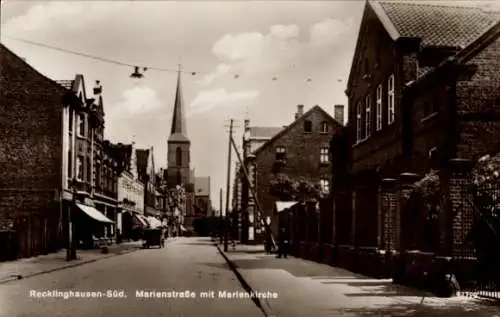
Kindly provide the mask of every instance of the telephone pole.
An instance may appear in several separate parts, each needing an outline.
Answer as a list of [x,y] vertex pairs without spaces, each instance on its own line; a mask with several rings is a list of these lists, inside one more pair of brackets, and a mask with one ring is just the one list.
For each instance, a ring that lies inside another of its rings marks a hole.
[[234,120],[230,119],[229,133],[228,150],[227,176],[226,191],[226,204],[224,224],[224,252],[228,251],[229,217],[229,205],[230,187],[231,165],[231,158],[232,142],[233,124]]
[[223,219],[222,215],[223,207],[223,190],[224,189],[220,188],[220,199],[219,218],[219,232],[220,244],[224,243],[223,242],[223,223],[222,219]]

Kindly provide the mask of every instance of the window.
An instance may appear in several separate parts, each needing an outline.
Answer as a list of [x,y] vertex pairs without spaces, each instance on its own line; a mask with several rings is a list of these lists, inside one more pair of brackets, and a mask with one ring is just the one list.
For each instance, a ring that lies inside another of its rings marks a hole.
[[391,75],[388,79],[388,92],[387,96],[388,100],[387,99],[388,107],[388,115],[387,124],[389,125],[393,123],[395,119],[395,107],[394,86],[394,75]]
[[324,121],[323,123],[322,121],[321,128],[321,133],[328,133],[329,131],[329,126],[328,122]]
[[325,146],[320,149],[320,163],[328,163],[329,161],[329,147],[328,147]]
[[371,108],[371,100],[370,95],[367,95],[365,99],[365,137],[368,138],[371,134],[371,125],[372,121]]
[[180,147],[177,147],[176,152],[176,165],[178,166],[182,166],[182,151]]
[[91,175],[92,177],[91,170],[92,172],[91,166],[91,162],[90,157],[87,157],[87,163],[86,161],[87,165],[86,169],[87,171],[87,180],[91,185],[92,183]]
[[101,187],[101,172],[100,167],[101,169],[100,163],[98,160],[95,164],[95,186],[99,188]]
[[68,150],[68,178],[72,178],[73,176],[73,169],[72,171],[73,164],[72,153],[74,153],[70,150]]
[[73,110],[71,109],[69,109],[69,131],[72,132],[73,130]]
[[85,115],[83,114],[79,114],[78,119],[78,130],[77,132],[78,136],[85,136]]
[[330,184],[329,180],[325,177],[320,180],[321,191],[322,189],[323,193],[329,193],[330,189]]
[[357,136],[357,140],[358,142],[362,140],[363,137],[362,132],[362,124],[361,107],[361,103],[358,103],[357,108],[356,118],[357,122],[356,127]]
[[312,121],[308,120],[304,121],[304,132],[309,133],[313,132],[312,131]]
[[382,129],[382,85],[380,85],[377,87],[376,94],[376,131],[378,131]]
[[77,159],[76,163],[77,175],[76,175],[77,180],[82,181],[83,179],[84,172],[84,168],[83,164],[84,160],[82,156],[78,156]]
[[276,148],[276,160],[284,160],[286,157],[286,151],[285,147],[280,146]]

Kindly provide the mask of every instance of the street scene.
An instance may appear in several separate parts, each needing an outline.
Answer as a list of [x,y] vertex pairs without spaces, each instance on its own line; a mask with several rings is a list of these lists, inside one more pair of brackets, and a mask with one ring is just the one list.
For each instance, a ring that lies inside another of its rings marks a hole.
[[86,1],[1,1],[0,74],[0,316],[234,316],[296,317],[301,316],[500,316],[500,6],[497,1],[425,1],[366,0],[360,1]]

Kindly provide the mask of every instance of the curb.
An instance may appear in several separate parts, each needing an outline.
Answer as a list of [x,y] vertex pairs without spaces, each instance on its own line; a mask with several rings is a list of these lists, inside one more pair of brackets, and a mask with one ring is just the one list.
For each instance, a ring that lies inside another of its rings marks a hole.
[[[217,243],[212,243],[225,260],[229,267],[233,272],[236,276],[238,280],[245,290],[246,292],[250,293],[254,292],[253,288],[251,287],[238,270],[237,266],[231,261]],[[252,300],[260,310],[261,310],[265,317],[274,317],[276,316],[267,303],[263,305],[259,298],[252,298]]]
[[51,269],[36,272],[23,275],[14,275],[10,277],[0,280],[0,284],[6,284],[13,281],[18,280],[25,279],[44,274],[46,274],[66,269],[76,267],[106,259],[113,257],[128,254],[137,251],[141,249],[136,249],[132,250],[126,250],[122,252],[105,256],[99,258],[88,260],[84,260],[80,262],[71,264],[65,265]]

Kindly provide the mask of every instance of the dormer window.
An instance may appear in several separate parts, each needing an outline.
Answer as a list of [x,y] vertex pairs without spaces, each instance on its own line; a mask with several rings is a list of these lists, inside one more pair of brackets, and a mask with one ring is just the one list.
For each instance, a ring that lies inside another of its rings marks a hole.
[[285,147],[281,146],[280,146],[276,148],[276,160],[285,160],[286,158],[286,151]]
[[324,121],[323,123],[322,121],[321,128],[321,133],[325,134],[329,132],[329,127],[328,122]]
[[312,131],[312,121],[309,120],[305,120],[304,123],[304,132],[307,133],[311,133]]

